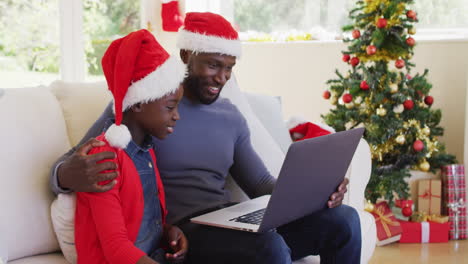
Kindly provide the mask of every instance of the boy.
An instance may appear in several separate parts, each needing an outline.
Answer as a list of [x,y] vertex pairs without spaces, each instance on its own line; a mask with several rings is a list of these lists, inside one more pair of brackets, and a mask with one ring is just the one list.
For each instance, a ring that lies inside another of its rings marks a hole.
[[[178,104],[183,94],[180,84],[185,76],[185,67],[182,62],[170,56],[158,43],[152,34],[144,29],[132,33],[111,43],[102,60],[103,68],[109,89],[114,98],[115,123],[97,138],[106,144],[93,150],[89,153],[97,153],[108,151],[115,153],[113,161],[118,164],[116,184],[110,191],[103,193],[77,192],[75,227],[75,240],[78,259],[78,263],[89,264],[116,263],[147,264],[164,263],[168,260],[183,261],[188,245],[186,238],[177,227],[165,224],[166,212],[163,187],[156,164],[156,160],[152,144],[151,136],[163,139],[174,130],[175,123],[179,119]],[[164,253],[162,239],[166,239],[167,245],[174,253]]]

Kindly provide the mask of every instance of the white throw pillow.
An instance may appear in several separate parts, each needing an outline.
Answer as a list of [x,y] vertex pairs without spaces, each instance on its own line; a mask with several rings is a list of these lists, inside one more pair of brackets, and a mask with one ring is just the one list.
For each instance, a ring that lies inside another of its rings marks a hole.
[[288,128],[287,128],[282,115],[282,110],[280,98],[278,97],[252,93],[244,93],[249,104],[251,108],[263,125],[279,146],[285,154],[292,142],[289,132]]
[[51,84],[51,89],[60,103],[67,127],[69,139],[72,146],[76,146],[88,130],[103,112],[105,108],[112,99],[111,95],[107,88],[107,84],[103,81],[91,83],[69,83],[61,81],[56,81]]
[[232,75],[230,79],[226,84],[221,93],[221,97],[228,98],[238,108],[245,118],[250,129],[252,146],[263,161],[270,172],[274,177],[278,177],[285,155],[274,139],[264,127],[251,108],[247,100],[240,90],[234,75]]
[[54,201],[51,206],[51,213],[53,226],[61,249],[64,256],[69,263],[75,264],[77,260],[77,255],[75,246],[74,227],[75,216],[76,200],[76,196],[74,192],[70,194],[59,194],[58,197]]

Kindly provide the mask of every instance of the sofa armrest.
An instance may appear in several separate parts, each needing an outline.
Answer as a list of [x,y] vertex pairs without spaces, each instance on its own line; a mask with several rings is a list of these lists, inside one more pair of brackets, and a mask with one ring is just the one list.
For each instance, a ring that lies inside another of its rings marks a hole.
[[349,180],[348,191],[344,199],[344,203],[353,207],[357,210],[360,211],[364,210],[365,190],[370,178],[372,164],[370,148],[365,139],[361,139],[350,165],[346,176]]

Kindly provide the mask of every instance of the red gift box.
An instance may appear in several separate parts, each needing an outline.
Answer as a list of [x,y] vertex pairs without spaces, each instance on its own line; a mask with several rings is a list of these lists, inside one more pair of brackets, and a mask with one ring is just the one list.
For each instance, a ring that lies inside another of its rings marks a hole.
[[411,222],[399,220],[402,229],[402,233],[399,243],[437,243],[448,242],[449,236],[449,223],[423,222]]
[[450,229],[449,238],[455,240],[462,239],[466,239],[468,235],[467,224],[467,217],[465,203],[466,199],[465,190],[465,177],[464,166],[459,164],[450,165],[444,166],[442,171],[443,187],[443,214],[448,215],[449,217]]
[[399,240],[401,235],[402,231],[400,224],[397,220],[387,204],[388,203],[384,201],[376,204],[374,209],[371,214],[374,216],[377,228],[377,236],[378,240],[377,245],[380,246],[395,242]]

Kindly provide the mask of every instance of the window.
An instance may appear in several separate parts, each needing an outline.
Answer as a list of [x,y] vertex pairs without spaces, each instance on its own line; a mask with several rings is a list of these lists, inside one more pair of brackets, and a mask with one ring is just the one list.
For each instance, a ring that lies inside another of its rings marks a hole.
[[[341,31],[341,27],[349,23],[348,13],[357,0],[232,0],[200,0],[196,1],[186,1],[186,11],[209,11],[223,15],[240,29],[244,40],[263,33],[267,33],[275,39],[283,39],[288,35],[304,32],[311,32],[313,38],[325,39],[333,38]],[[464,0],[416,0],[412,8],[417,11],[420,22],[417,28],[468,28],[468,1]]]
[[61,79],[68,81],[92,81],[104,79],[101,66],[101,59],[106,49],[113,40],[140,28],[140,1],[114,0],[2,0],[0,4],[0,88],[11,88],[36,86],[41,84],[48,85],[54,80]]
[[91,81],[104,79],[101,63],[102,56],[112,41],[140,28],[140,1],[116,0],[83,0],[83,9],[84,7],[83,18],[84,21],[83,26],[84,36],[87,74],[86,79]]
[[43,0],[39,1],[19,0],[6,0],[0,2],[0,88],[9,88],[35,86],[39,84],[48,84],[54,80],[59,79],[60,50],[59,43],[59,10],[57,0]]

